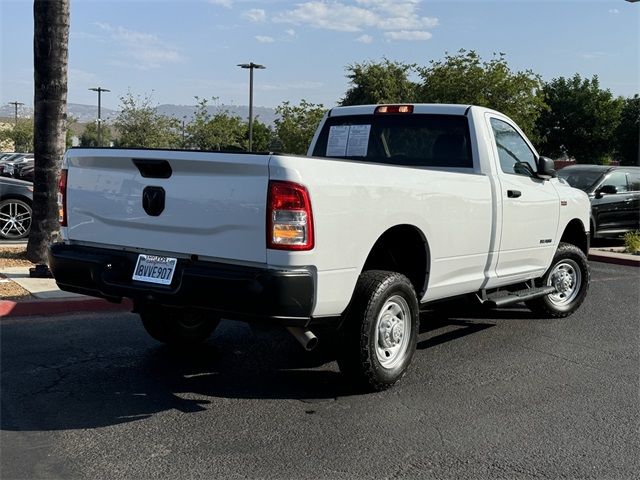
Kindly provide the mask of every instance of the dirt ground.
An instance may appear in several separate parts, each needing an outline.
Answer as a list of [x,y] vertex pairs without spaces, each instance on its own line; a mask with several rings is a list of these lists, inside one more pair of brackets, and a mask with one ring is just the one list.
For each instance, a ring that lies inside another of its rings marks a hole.
[[0,300],[9,300],[26,299],[32,297],[29,292],[16,283],[8,279],[2,273],[5,268],[20,266],[24,266],[29,267],[34,265],[26,259],[26,252],[24,247],[19,246],[17,247],[5,247],[0,250]]

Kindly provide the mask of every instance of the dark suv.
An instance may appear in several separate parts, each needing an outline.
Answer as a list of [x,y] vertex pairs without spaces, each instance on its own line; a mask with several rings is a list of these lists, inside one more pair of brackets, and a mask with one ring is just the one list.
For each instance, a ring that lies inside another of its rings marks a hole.
[[572,186],[588,193],[592,205],[591,222],[590,228],[593,238],[614,237],[629,231],[640,230],[640,167],[617,167],[594,165],[573,165],[558,171],[558,176],[568,182]]

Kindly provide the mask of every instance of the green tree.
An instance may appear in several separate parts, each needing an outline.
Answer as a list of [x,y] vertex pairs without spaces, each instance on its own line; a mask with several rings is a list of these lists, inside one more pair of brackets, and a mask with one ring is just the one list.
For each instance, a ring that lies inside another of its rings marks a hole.
[[[98,141],[98,131],[96,122],[91,122],[86,125],[80,137],[80,146],[85,147],[95,147],[99,146]],[[104,145],[109,145],[111,141],[111,131],[107,126],[103,124],[101,129],[102,143]]]
[[19,152],[33,152],[34,126],[33,119],[29,118],[19,118],[17,124],[14,124],[9,128],[0,131],[0,143],[7,141],[13,142],[14,151]]
[[77,123],[77,119],[75,117],[69,116],[68,115],[66,125],[65,146],[67,150],[73,146],[73,132],[71,128],[71,126]]
[[625,99],[621,109],[620,122],[616,130],[615,136],[616,142],[616,154],[622,165],[640,166],[640,97],[637,93],[634,97]]
[[130,91],[125,95],[120,97],[121,105],[120,111],[113,123],[118,133],[117,145],[121,147],[164,148],[171,148],[181,143],[180,132],[181,126],[179,120],[162,115],[157,112],[157,107],[152,105],[150,95],[134,97]]
[[[243,150],[247,148],[248,142],[248,126],[240,117],[230,114],[228,110],[219,109],[213,115],[209,111],[209,103],[207,99],[200,99],[196,96],[197,104],[193,119],[186,127],[187,136],[186,143],[191,148],[202,150]],[[211,100],[216,101],[215,97]]]
[[322,104],[313,104],[303,99],[298,106],[291,105],[288,101],[284,102],[275,109],[278,116],[275,121],[275,140],[279,147],[278,149],[285,153],[300,154],[305,154],[310,144],[314,134],[326,110]]
[[610,91],[600,88],[598,76],[588,79],[576,74],[570,78],[559,77],[545,84],[543,90],[549,109],[540,116],[537,123],[537,128],[541,141],[541,151],[550,156],[559,156],[564,154],[575,158],[578,163],[603,163],[612,153],[615,147],[614,134],[619,123],[622,104],[621,99],[614,98]]
[[341,102],[342,106],[372,104],[414,102],[416,97],[417,85],[409,80],[408,76],[415,66],[389,60],[385,58],[381,63],[371,62],[355,63],[347,66],[347,77],[350,81],[350,86]]
[[33,212],[31,229],[27,246],[27,258],[37,264],[47,264],[47,246],[54,241],[59,231],[57,195],[61,162],[65,149],[67,107],[68,49],[70,18],[70,9],[69,0],[58,0],[54,2],[45,0],[35,0],[33,5],[34,25],[33,59],[34,63],[34,154],[35,166],[34,173]]
[[[263,152],[271,150],[274,145],[274,132],[271,127],[261,122],[259,118],[255,118],[253,124],[253,150],[257,152]],[[248,123],[247,125],[247,131],[248,129]]]
[[497,110],[511,117],[527,135],[534,139],[536,120],[546,107],[540,91],[542,86],[541,77],[530,70],[513,72],[509,67],[504,54],[500,53],[488,61],[483,61],[475,51],[462,49],[455,55],[446,54],[444,60],[432,60],[427,67],[418,67],[417,69],[422,80],[418,95],[418,101],[426,103],[450,103],[479,105]]

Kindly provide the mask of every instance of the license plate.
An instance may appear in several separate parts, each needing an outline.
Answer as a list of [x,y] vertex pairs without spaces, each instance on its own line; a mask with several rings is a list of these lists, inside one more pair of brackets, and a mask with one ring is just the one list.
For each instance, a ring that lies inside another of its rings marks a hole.
[[137,261],[132,278],[135,280],[152,283],[166,285],[170,284],[174,273],[177,262],[177,258],[164,257],[144,254],[140,254]]

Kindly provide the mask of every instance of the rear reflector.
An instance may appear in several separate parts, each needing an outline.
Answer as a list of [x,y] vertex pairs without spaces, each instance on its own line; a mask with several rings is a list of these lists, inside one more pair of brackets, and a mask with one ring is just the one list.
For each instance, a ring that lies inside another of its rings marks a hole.
[[272,249],[289,250],[310,250],[314,247],[313,224],[311,205],[307,189],[301,185],[292,182],[276,181],[270,181],[269,185],[267,209],[267,247]]
[[58,197],[59,217],[59,222],[61,227],[67,227],[67,211],[66,206],[67,184],[67,180],[68,170],[64,169],[61,171],[59,185]]
[[413,105],[381,105],[376,108],[375,114],[409,114],[413,113],[414,107]]

